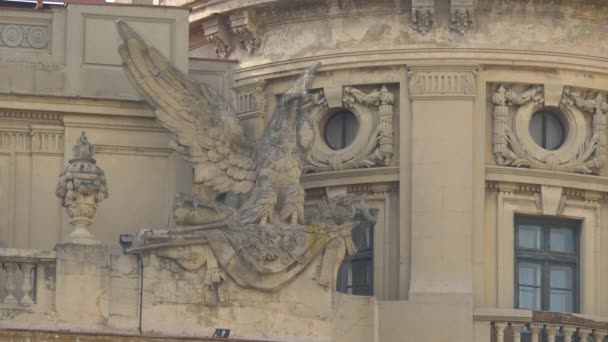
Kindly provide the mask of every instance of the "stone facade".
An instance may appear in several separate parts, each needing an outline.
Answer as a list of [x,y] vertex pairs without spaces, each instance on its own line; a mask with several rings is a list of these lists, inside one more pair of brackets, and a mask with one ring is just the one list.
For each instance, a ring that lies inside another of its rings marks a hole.
[[[42,11],[4,10],[0,13],[0,241],[6,248],[0,249],[0,316],[1,336],[24,339],[56,329],[72,331],[62,339],[69,341],[77,331],[125,338],[142,331],[141,341],[155,334],[170,336],[210,336],[217,327],[231,329],[231,337],[260,340],[301,341],[397,341],[401,340],[501,342],[539,337],[603,341],[607,334],[608,300],[603,290],[608,282],[608,187],[606,163],[606,126],[608,83],[607,5],[604,1],[398,0],[208,0],[191,4],[191,11],[176,7],[71,5]],[[204,194],[192,183],[193,169],[169,144],[175,136],[124,75],[115,20],[124,19],[177,68],[197,81],[205,81],[234,108],[248,139],[261,138],[280,100],[303,70],[320,61],[321,65],[310,85],[312,128],[317,137],[304,161],[300,180],[307,208],[320,205],[327,198],[363,195],[374,216],[372,297],[337,292],[338,272],[322,273],[326,264],[346,256],[347,242],[316,255],[290,282],[269,290],[256,278],[245,287],[206,243],[215,236],[194,230],[183,233],[183,241],[166,240],[175,229],[170,209],[184,197],[174,198],[177,192]],[[517,220],[522,217],[576,221],[576,308],[569,314],[518,308]],[[68,165],[72,147],[84,130],[112,194],[98,206],[89,231],[103,244],[86,246],[65,242],[72,228],[54,193],[59,173]],[[545,133],[539,138],[531,123],[540,112],[554,113],[562,128],[559,146],[545,149]],[[123,255],[118,245],[119,234],[139,234],[152,242]],[[339,149],[328,136],[332,118],[343,115],[337,134]],[[183,1],[165,0],[161,5],[183,5]],[[341,257],[327,259],[332,250]]]

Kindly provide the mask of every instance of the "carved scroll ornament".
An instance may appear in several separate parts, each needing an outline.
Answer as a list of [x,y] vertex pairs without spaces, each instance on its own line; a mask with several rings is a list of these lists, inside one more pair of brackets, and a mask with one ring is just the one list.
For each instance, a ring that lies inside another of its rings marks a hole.
[[[308,163],[304,170],[314,172],[390,165],[393,155],[393,109],[394,95],[383,86],[367,94],[354,87],[345,87],[343,91],[343,106],[358,116],[359,130],[355,139],[352,144],[341,150],[331,150],[322,139],[317,139],[308,158]],[[326,101],[322,96],[319,92],[321,98],[318,102],[325,105],[319,106],[313,116],[313,123],[324,123],[323,117],[327,112]],[[321,136],[322,127],[315,126],[317,136]]]
[[[599,174],[600,170],[606,163],[607,154],[606,145],[606,117],[608,110],[604,94],[588,92],[584,94],[579,93],[569,88],[564,88],[559,106],[560,110],[564,115],[564,124],[567,133],[577,131],[576,137],[566,141],[563,146],[554,151],[545,150],[536,145],[531,139],[529,131],[529,120],[534,112],[544,107],[543,86],[533,86],[520,93],[501,85],[492,95],[494,106],[493,116],[494,122],[493,150],[497,164],[503,166],[523,167],[589,174]],[[585,120],[584,115],[592,115],[592,120]],[[591,121],[590,128],[585,122]]]

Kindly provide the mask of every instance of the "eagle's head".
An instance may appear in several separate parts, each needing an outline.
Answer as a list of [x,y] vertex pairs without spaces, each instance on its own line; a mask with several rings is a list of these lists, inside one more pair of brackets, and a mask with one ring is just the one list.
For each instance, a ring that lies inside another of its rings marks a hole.
[[290,89],[283,94],[267,128],[270,130],[269,134],[277,133],[281,134],[290,131],[298,130],[306,123],[310,121],[310,110],[314,105],[312,101],[312,95],[308,93],[314,77],[321,64],[316,63],[305,71],[298,79]]

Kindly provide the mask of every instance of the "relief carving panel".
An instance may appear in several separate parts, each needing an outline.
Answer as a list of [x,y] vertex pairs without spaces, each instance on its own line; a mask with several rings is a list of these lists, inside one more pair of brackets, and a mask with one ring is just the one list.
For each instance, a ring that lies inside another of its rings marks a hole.
[[50,37],[48,26],[5,23],[0,23],[0,47],[33,49],[47,49],[49,45]]
[[[493,147],[496,163],[501,166],[525,167],[597,175],[606,163],[607,152],[606,147],[606,117],[608,110],[605,94],[601,92],[564,87],[557,108],[547,105],[547,86],[535,85],[524,88],[520,85],[510,87],[500,84],[492,95],[494,124],[493,131]],[[535,113],[545,109],[557,111],[565,133],[563,142],[556,150],[547,150],[535,143],[530,132],[530,120]]]
[[366,94],[357,88],[348,86],[343,88],[343,107],[349,110],[356,116],[359,127],[355,138],[351,144],[340,150],[335,150],[329,147],[322,137],[324,137],[324,126],[329,116],[332,112],[328,107],[322,92],[318,92],[315,97],[317,107],[313,114],[313,128],[317,137],[307,161],[305,168],[306,172],[316,172],[349,169],[390,165],[393,155],[394,146],[393,139],[393,114],[394,94],[384,85]]

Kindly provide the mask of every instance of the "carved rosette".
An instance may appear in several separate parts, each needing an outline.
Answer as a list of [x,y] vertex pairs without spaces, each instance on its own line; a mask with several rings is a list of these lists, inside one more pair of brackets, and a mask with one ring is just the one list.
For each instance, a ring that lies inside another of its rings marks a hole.
[[97,204],[108,197],[108,189],[104,172],[96,165],[96,161],[92,157],[92,145],[87,141],[84,131],[73,149],[74,158],[70,160],[68,165],[61,174],[56,190],[56,194],[62,201],[62,206],[64,206],[68,215],[71,219],[70,223],[75,227],[74,231],[66,238],[65,242],[79,244],[99,244],[100,242],[88,231],[88,227],[92,222],[91,220],[96,211]]
[[48,48],[49,42],[49,30],[48,26],[38,26],[18,24],[6,24],[0,23],[0,47],[35,49],[44,49]]
[[[493,150],[497,165],[503,166],[522,167],[588,174],[599,174],[600,170],[606,163],[607,158],[606,133],[606,116],[608,112],[608,105],[602,92],[583,92],[564,87],[558,104],[560,111],[563,115],[563,123],[566,133],[570,135],[558,149],[553,151],[545,150],[534,143],[529,132],[529,121],[533,114],[546,106],[544,90],[540,85],[532,86],[520,92],[500,84],[496,91],[492,94],[494,127],[493,131]],[[586,119],[585,116],[591,116],[591,120]]]

